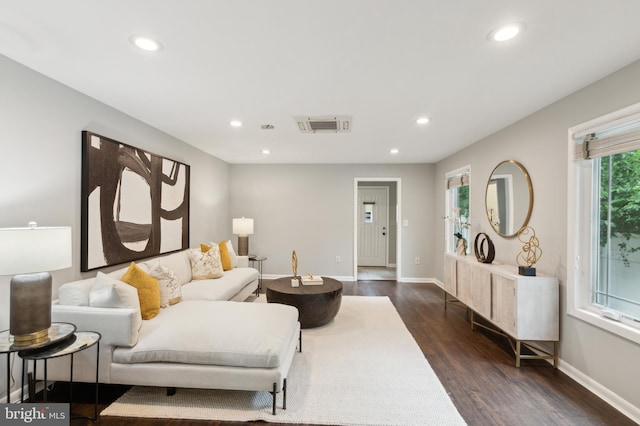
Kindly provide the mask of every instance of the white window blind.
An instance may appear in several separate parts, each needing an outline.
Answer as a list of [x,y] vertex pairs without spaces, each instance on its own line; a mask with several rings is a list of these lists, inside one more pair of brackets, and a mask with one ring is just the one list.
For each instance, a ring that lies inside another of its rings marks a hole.
[[465,173],[465,174],[453,176],[447,178],[447,189],[451,189],[453,188],[465,186],[469,186],[469,174]]
[[640,119],[635,119],[622,124],[616,125],[602,129],[598,129],[592,132],[583,133],[573,136],[576,142],[575,159],[590,159],[617,154],[624,152],[640,149]]

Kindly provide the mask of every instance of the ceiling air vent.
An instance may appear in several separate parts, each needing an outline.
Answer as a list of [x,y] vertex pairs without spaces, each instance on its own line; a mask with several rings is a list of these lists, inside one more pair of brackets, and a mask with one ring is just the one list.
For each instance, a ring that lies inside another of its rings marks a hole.
[[296,122],[300,131],[304,133],[339,133],[350,132],[352,118],[349,116],[318,116],[314,117],[302,116],[295,116],[294,119]]

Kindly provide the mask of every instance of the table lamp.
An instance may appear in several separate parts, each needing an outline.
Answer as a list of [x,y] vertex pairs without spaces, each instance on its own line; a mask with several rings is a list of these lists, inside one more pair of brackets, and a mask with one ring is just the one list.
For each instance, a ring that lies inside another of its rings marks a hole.
[[14,275],[10,282],[10,334],[14,337],[14,346],[29,346],[46,341],[51,324],[52,278],[48,271],[72,267],[72,240],[70,227],[37,227],[36,222],[30,222],[27,228],[0,228],[0,275]]
[[253,234],[254,224],[253,219],[247,218],[241,217],[243,218],[233,218],[233,234],[238,234],[238,255],[243,256],[248,256],[248,235]]

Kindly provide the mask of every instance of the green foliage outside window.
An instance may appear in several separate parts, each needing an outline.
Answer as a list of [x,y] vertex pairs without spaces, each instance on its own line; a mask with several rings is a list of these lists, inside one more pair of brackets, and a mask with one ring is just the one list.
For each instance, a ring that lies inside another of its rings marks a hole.
[[458,188],[458,193],[457,206],[460,210],[460,215],[465,218],[469,219],[469,186],[463,186]]
[[605,247],[609,240],[614,238],[619,239],[617,245],[622,260],[625,266],[630,266],[629,255],[640,250],[640,246],[636,246],[630,243],[631,238],[640,236],[640,150],[636,150],[601,158],[600,173],[600,247]]

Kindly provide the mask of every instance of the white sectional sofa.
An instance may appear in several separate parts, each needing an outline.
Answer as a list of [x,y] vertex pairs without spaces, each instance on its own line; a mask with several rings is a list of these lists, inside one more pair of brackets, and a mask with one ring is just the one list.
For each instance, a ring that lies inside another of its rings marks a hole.
[[[193,388],[268,391],[273,394],[273,414],[276,409],[276,394],[284,390],[283,405],[286,409],[286,377],[301,336],[297,309],[286,305],[242,302],[256,290],[258,283],[258,272],[248,266],[247,258],[239,257],[236,266],[217,279],[192,280],[192,272],[187,251],[180,251],[137,265],[147,270],[158,260],[176,274],[181,284],[182,301],[161,309],[153,319],[142,320],[140,307],[131,302],[125,307],[105,307],[87,306],[87,300],[94,285],[95,278],[64,284],[59,291],[59,298],[52,306],[52,321],[73,323],[80,331],[97,331],[102,335],[99,351],[99,383]],[[95,382],[95,349],[76,353],[74,361],[74,381]],[[69,381],[69,362],[63,358],[49,361],[48,380]],[[127,268],[107,274],[113,279],[120,279]]]

